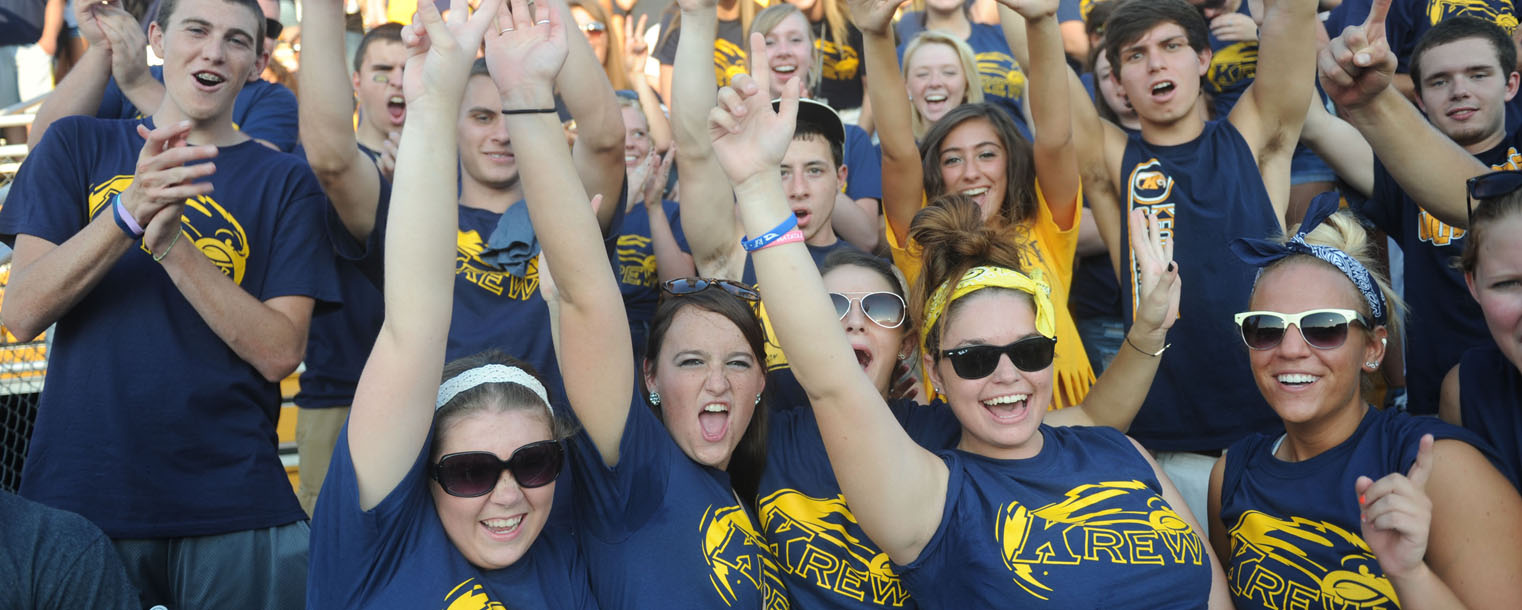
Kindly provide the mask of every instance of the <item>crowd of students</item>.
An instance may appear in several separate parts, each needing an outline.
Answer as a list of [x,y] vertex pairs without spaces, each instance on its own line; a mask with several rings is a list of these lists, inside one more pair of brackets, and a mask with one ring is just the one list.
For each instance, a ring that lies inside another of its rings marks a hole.
[[[298,96],[258,77],[269,60],[279,4],[252,0],[164,0],[144,34],[133,15],[110,1],[74,7],[87,49],[38,114],[30,153],[0,211],[0,235],[15,247],[3,323],[22,339],[52,328],[49,372],[18,496],[0,492],[0,606],[162,608],[560,608],[1319,607],[1506,608],[1522,591],[1522,162],[1514,13],[1483,2],[1162,0],[930,0],[910,11],[900,0],[676,0],[664,14],[627,2],[496,0],[420,3],[411,23],[374,26],[346,60],[342,2],[305,2]],[[297,399],[300,484],[293,494],[276,450],[279,382],[303,365]]]

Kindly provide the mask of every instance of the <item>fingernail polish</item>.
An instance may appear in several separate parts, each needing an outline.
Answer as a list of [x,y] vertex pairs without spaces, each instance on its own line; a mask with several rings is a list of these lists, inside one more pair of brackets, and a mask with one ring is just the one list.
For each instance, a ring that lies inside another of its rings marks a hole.
[[1359,504],[1362,505],[1366,503],[1366,497],[1364,494],[1360,494],[1359,497]]

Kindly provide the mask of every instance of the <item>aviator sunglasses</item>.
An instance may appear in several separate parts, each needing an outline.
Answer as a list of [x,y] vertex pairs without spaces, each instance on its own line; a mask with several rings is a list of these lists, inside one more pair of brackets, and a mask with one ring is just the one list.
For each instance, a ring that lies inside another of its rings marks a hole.
[[719,288],[736,297],[749,301],[758,301],[762,298],[755,289],[742,283],[724,279],[692,278],[677,278],[661,284],[663,291],[676,296],[682,296],[698,293],[711,288]]
[[433,466],[431,476],[449,495],[460,497],[476,497],[484,495],[494,490],[503,470],[509,471],[520,488],[537,488],[553,482],[561,471],[564,451],[560,441],[546,440],[523,445],[513,452],[509,459],[501,460],[494,453],[483,451],[462,452],[445,455]]
[[843,319],[849,314],[853,304],[858,304],[865,316],[878,326],[889,329],[896,328],[904,323],[906,311],[906,304],[902,297],[891,292],[831,292],[829,295],[839,319]]
[[1056,339],[1042,336],[1032,336],[1001,346],[977,345],[942,351],[939,355],[951,361],[955,373],[961,378],[971,380],[984,378],[993,373],[997,367],[1001,356],[1007,355],[1015,367],[1022,371],[1033,372],[1042,370],[1052,365]]
[[1350,323],[1356,322],[1366,328],[1372,328],[1369,320],[1358,311],[1343,309],[1317,309],[1294,314],[1288,314],[1266,311],[1252,311],[1235,314],[1235,321],[1239,328],[1244,343],[1253,350],[1270,350],[1280,345],[1290,325],[1296,326],[1307,344],[1317,349],[1328,350],[1340,347],[1346,341]]

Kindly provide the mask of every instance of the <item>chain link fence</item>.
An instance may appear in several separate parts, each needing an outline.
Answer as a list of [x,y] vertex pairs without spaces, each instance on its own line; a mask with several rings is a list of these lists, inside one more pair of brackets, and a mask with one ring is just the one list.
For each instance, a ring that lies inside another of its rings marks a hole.
[[[37,411],[38,399],[47,367],[47,347],[44,336],[22,342],[10,332],[0,319],[0,489],[13,492],[19,487],[20,477]],[[0,142],[0,206],[2,206],[12,180],[27,152],[25,142]],[[0,110],[0,127],[28,126],[33,118],[30,112],[41,100],[37,99]],[[10,249],[0,245],[0,302],[3,302],[4,290],[10,275]]]

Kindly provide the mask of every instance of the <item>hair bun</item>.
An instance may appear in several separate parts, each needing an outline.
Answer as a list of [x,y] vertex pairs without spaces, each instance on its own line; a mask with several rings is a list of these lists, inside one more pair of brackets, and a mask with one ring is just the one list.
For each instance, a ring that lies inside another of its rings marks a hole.
[[977,265],[986,262],[1005,265],[1017,265],[1021,259],[1020,253],[1022,238],[1019,229],[1006,226],[995,218],[985,222],[982,216],[982,210],[972,199],[960,194],[949,194],[938,197],[916,214],[911,224],[908,235],[912,242],[922,248],[922,260],[936,262],[952,268]]

